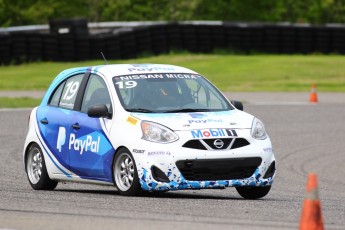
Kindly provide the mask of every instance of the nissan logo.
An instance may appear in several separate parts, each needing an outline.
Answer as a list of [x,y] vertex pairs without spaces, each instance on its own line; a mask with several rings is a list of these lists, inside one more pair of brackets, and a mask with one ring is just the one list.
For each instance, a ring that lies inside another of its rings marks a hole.
[[218,139],[216,139],[213,143],[215,147],[219,149],[223,147],[224,143],[222,140]]

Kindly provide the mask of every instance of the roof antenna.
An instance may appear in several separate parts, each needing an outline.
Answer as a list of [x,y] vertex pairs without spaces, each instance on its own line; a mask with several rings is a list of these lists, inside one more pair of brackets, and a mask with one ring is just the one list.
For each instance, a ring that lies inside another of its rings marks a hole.
[[108,65],[108,63],[102,51],[101,54],[104,60],[106,65]]

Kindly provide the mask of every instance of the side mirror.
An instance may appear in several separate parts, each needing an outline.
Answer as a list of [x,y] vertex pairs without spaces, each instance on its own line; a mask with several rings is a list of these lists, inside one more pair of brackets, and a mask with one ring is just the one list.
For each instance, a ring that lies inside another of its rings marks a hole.
[[88,108],[88,109],[87,113],[89,117],[101,118],[100,117],[110,118],[112,117],[112,113],[110,113],[106,105],[102,104],[98,105],[94,105]]
[[237,109],[243,111],[243,104],[239,101],[231,101],[231,104]]

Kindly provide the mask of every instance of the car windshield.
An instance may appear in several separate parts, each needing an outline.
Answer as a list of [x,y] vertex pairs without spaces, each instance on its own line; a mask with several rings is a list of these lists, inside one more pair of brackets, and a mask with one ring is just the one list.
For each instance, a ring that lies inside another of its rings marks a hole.
[[232,107],[220,92],[208,81],[203,77],[197,74],[183,73],[159,73],[157,74],[149,74],[129,75],[117,76],[113,78],[115,88],[122,105],[127,111],[148,113],[152,112],[167,113],[190,112],[215,111],[221,111],[234,109]]

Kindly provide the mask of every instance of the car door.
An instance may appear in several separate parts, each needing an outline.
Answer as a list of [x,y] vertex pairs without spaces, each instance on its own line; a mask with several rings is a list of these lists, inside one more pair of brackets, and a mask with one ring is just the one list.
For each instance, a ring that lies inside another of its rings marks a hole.
[[88,108],[93,105],[105,104],[108,108],[109,111],[112,111],[111,101],[108,89],[103,79],[99,75],[92,74],[88,80],[79,109],[72,111],[69,129],[69,138],[68,142],[69,150],[70,166],[81,178],[102,180],[110,182],[112,181],[112,162],[114,150],[108,138],[108,131],[106,128],[105,123],[108,118],[93,118],[88,116],[87,113]]
[[[49,100],[48,105],[44,106],[40,106],[37,112],[37,119],[40,132],[43,141],[47,147],[54,156],[54,160],[52,156],[51,158],[54,162],[55,158],[62,166],[72,171],[69,164],[69,149],[68,140],[70,133],[70,122],[77,95],[83,79],[84,73],[73,75],[59,84],[53,92]],[[61,168],[57,167],[60,170],[53,173],[62,174],[65,172]]]

